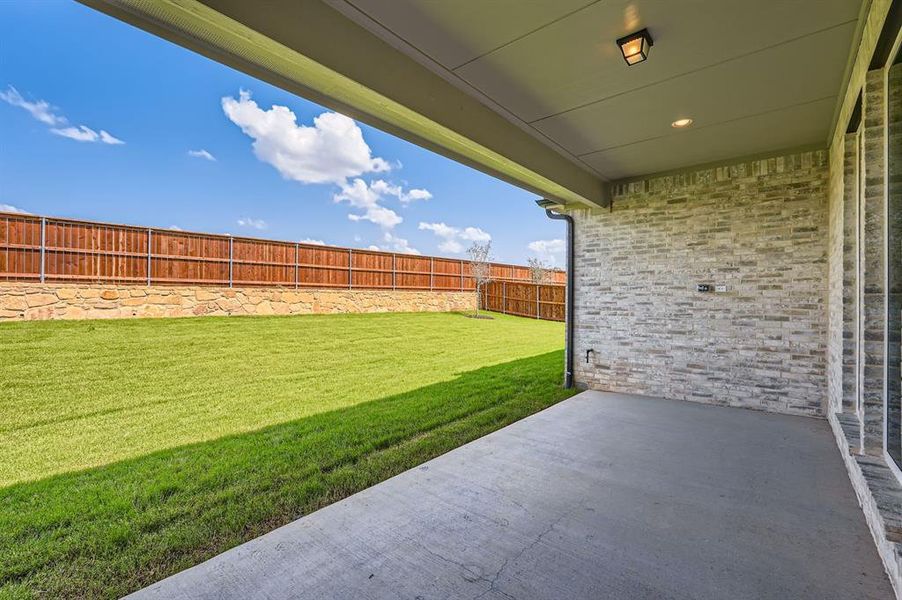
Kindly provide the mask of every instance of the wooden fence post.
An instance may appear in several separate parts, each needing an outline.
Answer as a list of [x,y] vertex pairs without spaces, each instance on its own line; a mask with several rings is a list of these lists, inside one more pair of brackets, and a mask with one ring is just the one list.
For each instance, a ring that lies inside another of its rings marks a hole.
[[464,291],[464,267],[462,259],[458,262],[460,263],[459,267],[460,277],[460,291]]
[[539,299],[540,291],[540,286],[537,282],[535,285],[536,299],[536,319],[540,319],[540,303]]
[[502,313],[506,315],[506,283],[503,279],[502,282]]
[[430,290],[431,292],[434,288],[434,258],[430,256]]
[[228,272],[229,288],[233,288],[233,238],[230,233],[229,238],[229,253]]
[[295,243],[294,276],[295,289],[298,289],[299,283],[299,243]]
[[348,285],[348,289],[352,289],[352,283],[353,279],[352,270],[352,266],[353,258],[352,249],[349,248],[348,253],[348,262],[349,260],[348,269],[348,279],[349,277]]
[[151,241],[152,235],[152,229],[148,227],[147,232],[147,286],[151,286],[152,272],[152,245]]
[[391,272],[392,280],[392,290],[396,290],[396,254],[392,254],[392,274]]
[[46,217],[41,217],[40,238],[40,274],[39,278],[41,283],[44,283],[46,270],[45,267],[46,252],[45,254],[46,240]]

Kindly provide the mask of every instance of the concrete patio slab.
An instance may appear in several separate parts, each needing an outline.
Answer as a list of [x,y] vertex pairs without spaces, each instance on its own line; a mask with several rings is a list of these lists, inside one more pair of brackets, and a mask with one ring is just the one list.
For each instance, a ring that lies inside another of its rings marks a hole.
[[894,597],[826,421],[611,393],[586,392],[131,595],[136,599],[289,599],[626,598],[837,599]]

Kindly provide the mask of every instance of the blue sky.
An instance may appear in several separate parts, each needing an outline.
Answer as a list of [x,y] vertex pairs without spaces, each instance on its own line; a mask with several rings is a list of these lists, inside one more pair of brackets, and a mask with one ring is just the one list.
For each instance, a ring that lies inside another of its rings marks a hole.
[[0,204],[39,214],[291,240],[319,240],[332,244],[456,256],[474,240],[491,239],[496,260],[522,263],[531,255],[562,265],[563,224],[551,221],[532,203],[536,196],[370,127],[329,113],[326,109],[136,29],[74,2],[46,0],[37,2],[0,2],[0,181]]

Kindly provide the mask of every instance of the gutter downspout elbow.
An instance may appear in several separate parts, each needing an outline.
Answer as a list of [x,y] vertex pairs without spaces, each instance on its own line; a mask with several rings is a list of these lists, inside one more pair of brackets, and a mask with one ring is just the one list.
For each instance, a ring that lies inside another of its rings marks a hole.
[[[573,387],[573,373],[574,363],[573,359],[574,349],[574,326],[573,322],[574,308],[574,225],[572,216],[554,212],[549,208],[545,208],[545,212],[548,218],[555,220],[562,220],[567,222],[566,287],[565,320],[565,370],[564,387],[568,389]],[[540,207],[542,201],[538,201]]]

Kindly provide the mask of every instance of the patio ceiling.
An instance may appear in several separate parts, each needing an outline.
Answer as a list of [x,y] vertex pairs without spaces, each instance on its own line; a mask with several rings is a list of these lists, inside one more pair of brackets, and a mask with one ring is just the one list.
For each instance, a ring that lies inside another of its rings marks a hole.
[[[329,0],[331,4],[399,49],[409,53],[477,97],[487,99],[510,118],[522,123],[607,179],[614,180],[797,146],[825,146],[861,6],[860,0],[730,0],[677,2],[673,0],[553,0],[545,2],[462,0],[439,2],[432,0]],[[631,68],[626,65],[614,40],[647,26],[655,41],[648,60]],[[680,131],[670,126],[674,120],[685,117],[695,119],[692,128]]]
[[[807,145],[825,147],[863,0],[720,0],[714,1],[624,0],[453,0],[268,0],[265,4],[236,0],[80,0],[89,5],[233,67],[563,204],[607,205],[610,181]],[[656,41],[647,62],[627,68],[615,44],[616,38],[647,26]],[[675,131],[670,123],[681,116],[695,119],[692,128]]]

